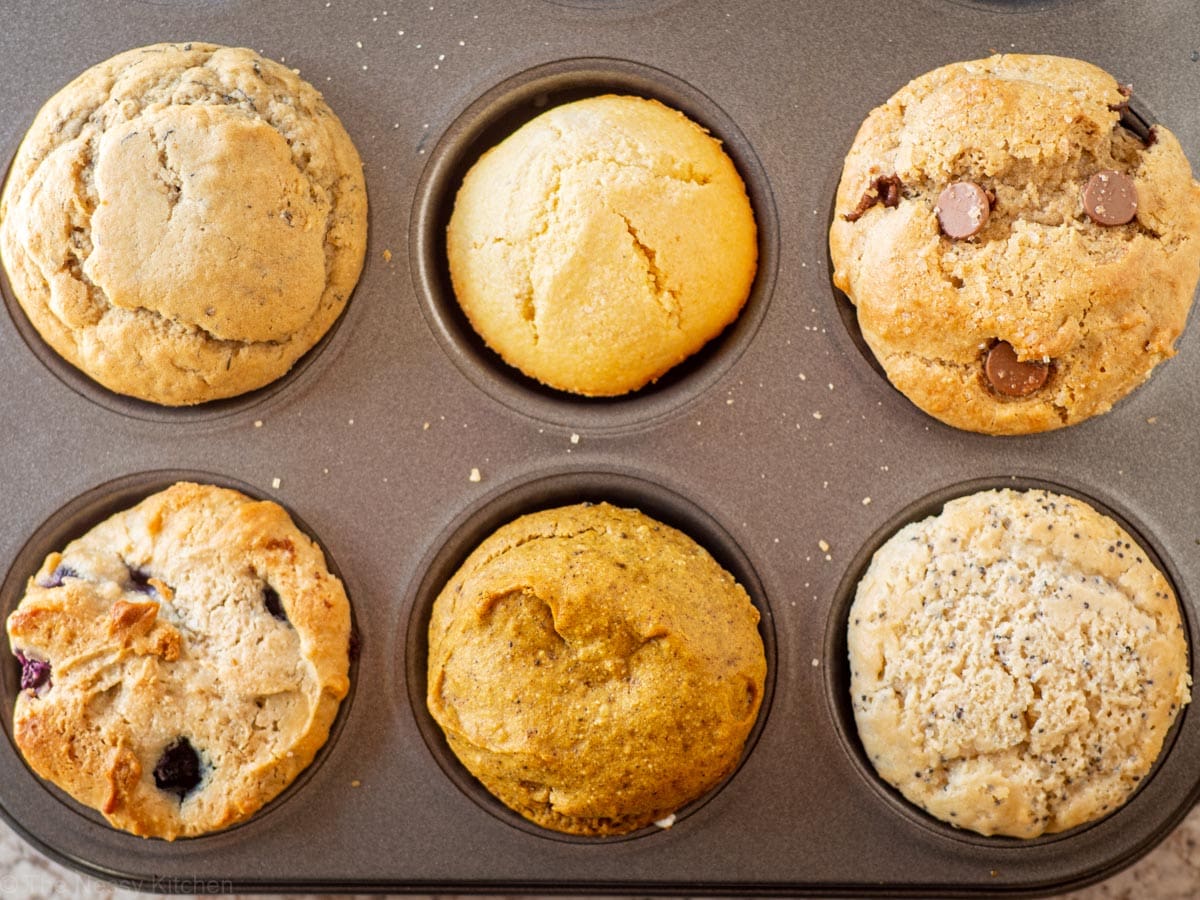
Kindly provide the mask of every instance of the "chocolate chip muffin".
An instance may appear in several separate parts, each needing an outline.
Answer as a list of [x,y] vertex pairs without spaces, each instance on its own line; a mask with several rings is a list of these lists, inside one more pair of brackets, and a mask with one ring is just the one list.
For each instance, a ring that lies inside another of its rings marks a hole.
[[214,831],[246,819],[283,790],[310,763],[324,742],[348,686],[350,611],[341,582],[327,570],[322,553],[278,505],[214,486],[179,483],[108,519],[45,560],[7,624],[10,644],[23,669],[14,713],[13,738],[31,768],[82,803],[99,810],[112,825],[138,835],[171,839]]
[[464,178],[446,234],[449,266],[456,298],[475,330],[506,362],[546,385],[585,396],[614,396],[639,389],[697,351],[735,319],[746,301],[756,272],[757,246],[755,218],[741,178],[719,142],[681,113],[652,100],[610,94],[552,107],[483,155]]
[[948,65],[917,78],[868,116],[846,158],[829,238],[835,283],[855,304],[862,335],[894,385],[925,412],[955,427],[996,435],[1037,432],[1069,425],[1106,411],[1174,353],[1200,276],[1200,189],[1176,138],[1163,125],[1150,126],[1130,108],[1130,89],[1089,63],[1050,56],[1005,55]]
[[762,700],[766,665],[757,612],[743,588],[690,538],[636,511],[602,504],[563,507],[525,516],[497,530],[471,554],[435,600],[429,628],[428,707],[458,759],[500,801],[542,827],[579,835],[619,835],[663,819],[712,788],[736,767]]
[[912,802],[949,824],[984,834],[1027,838],[1068,829],[1108,814],[1123,804],[1150,770],[1181,707],[1188,702],[1190,681],[1186,635],[1172,587],[1142,549],[1121,527],[1080,500],[1043,491],[987,491],[950,501],[940,514],[902,528],[878,550],[860,583],[849,615],[848,634],[853,712],[864,750],[880,776]]
[[17,299],[44,340],[66,360],[114,392],[176,407],[229,397],[263,386],[282,375],[325,334],[344,307],[361,271],[366,241],[366,197],[361,162],[345,130],[317,92],[289,69],[251,51],[198,43],[155,45],[125,52],[84,72],[43,106],[18,151],[0,199],[0,253]]

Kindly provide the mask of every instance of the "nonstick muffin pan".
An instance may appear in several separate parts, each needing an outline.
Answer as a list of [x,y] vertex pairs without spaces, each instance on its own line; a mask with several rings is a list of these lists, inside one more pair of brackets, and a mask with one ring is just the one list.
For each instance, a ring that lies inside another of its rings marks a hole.
[[[107,514],[181,478],[215,481],[282,502],[323,547],[346,583],[360,640],[353,685],[326,749],[294,786],[249,821],[224,833],[168,843],[118,833],[30,773],[13,746],[8,712],[0,745],[0,807],[9,823],[46,854],[98,877],[149,889],[217,881],[226,889],[903,895],[1053,893],[1100,879],[1134,860],[1174,828],[1200,795],[1200,716],[1185,708],[1153,773],[1123,809],[1087,827],[1026,842],[954,831],[911,807],[875,776],[858,745],[848,704],[844,622],[855,584],[874,549],[898,527],[964,492],[1006,485],[1049,487],[1082,497],[1120,520],[1158,559],[1178,593],[1192,648],[1198,646],[1196,592],[1200,587],[1200,489],[1193,447],[1200,434],[1200,336],[1193,321],[1172,360],[1109,414],[1051,434],[1002,439],[955,431],[925,416],[887,384],[861,345],[848,304],[831,286],[826,237],[842,160],[863,117],[910,79],[941,64],[1010,50],[1082,57],[1132,84],[1142,108],[1177,134],[1196,168],[1200,136],[1200,24],[1192,0],[844,0],[836,3],[673,0],[393,0],[209,0],[108,3],[9,2],[0,39],[0,155],[8,161],[41,104],[83,69],[122,50],[169,39],[249,46],[302,71],[341,117],[364,159],[371,208],[368,259],[359,287],[335,330],[284,379],[251,395],[191,409],[163,409],[107,393],[59,361],[28,326],[6,283],[0,325],[5,520],[0,528],[0,604],[8,614],[42,558]],[[762,613],[769,693],[739,769],[714,791],[680,812],[675,826],[602,841],[566,838],[523,823],[480,790],[451,756],[423,706],[424,627],[439,584],[492,527],[531,509],[600,498],[635,506],[691,534],[741,579]],[[470,332],[449,294],[442,239],[458,177],[485,148],[551,103],[609,91],[641,93],[680,108],[721,138],[745,178],[760,228],[760,271],[743,316],[699,355],[638,395],[591,401],[550,392],[508,370]],[[10,709],[19,673],[14,662],[0,666],[0,693]]]

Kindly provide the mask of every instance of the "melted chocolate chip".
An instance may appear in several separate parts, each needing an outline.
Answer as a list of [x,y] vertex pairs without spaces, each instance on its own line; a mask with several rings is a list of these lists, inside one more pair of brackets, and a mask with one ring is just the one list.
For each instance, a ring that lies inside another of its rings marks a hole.
[[287,622],[289,621],[286,613],[282,606],[281,599],[277,591],[269,585],[264,585],[263,590],[263,600],[266,610],[275,618],[281,621]]
[[21,666],[21,673],[20,686],[22,690],[36,690],[44,685],[50,686],[51,666],[48,661],[40,660],[27,657],[20,651],[16,651],[16,656]]
[[1019,361],[1013,346],[1004,340],[995,344],[987,354],[984,364],[985,375],[992,388],[998,393],[1007,397],[1019,398],[1028,396],[1039,390],[1046,382],[1049,376],[1049,365],[1039,361]]
[[154,769],[153,774],[156,786],[161,790],[176,794],[181,800],[198,785],[201,779],[201,768],[198,754],[186,737],[180,737],[166,747]]
[[879,176],[873,180],[854,210],[844,215],[844,220],[852,222],[857,221],[864,213],[879,202],[886,208],[895,208],[899,202],[903,185],[899,177],[894,175]]
[[63,582],[65,578],[80,578],[78,572],[69,566],[60,563],[47,578],[37,582],[40,587],[47,588],[56,588],[62,586]]
[[1088,216],[1099,225],[1112,226],[1127,224],[1137,216],[1138,200],[1135,183],[1129,175],[1113,170],[1103,170],[1092,175],[1087,182],[1082,195],[1084,208]]
[[1145,146],[1150,147],[1156,140],[1155,126],[1150,115],[1133,95],[1131,85],[1122,85],[1118,88],[1125,99],[1120,103],[1109,107],[1112,111],[1120,113],[1119,121],[1121,126],[1139,138]]
[[941,231],[952,239],[963,239],[971,237],[978,233],[986,223],[989,217],[994,196],[976,183],[968,181],[960,181],[949,185],[940,193],[935,209]]

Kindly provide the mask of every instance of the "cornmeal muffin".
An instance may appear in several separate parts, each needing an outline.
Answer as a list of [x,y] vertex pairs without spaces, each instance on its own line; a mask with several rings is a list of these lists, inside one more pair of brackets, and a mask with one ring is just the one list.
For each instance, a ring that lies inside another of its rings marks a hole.
[[471,554],[435,600],[429,630],[428,707],[460,761],[498,799],[539,826],[584,836],[622,834],[661,820],[709,790],[736,767],[762,700],[766,665],[757,612],[743,588],[690,538],[638,512],[604,504],[563,507],[525,516],[497,530]]
[[1042,491],[986,491],[951,501],[940,514],[902,528],[878,550],[861,582],[849,614],[848,637],[853,711],[864,750],[880,776],[917,805],[949,824],[981,833],[1027,838],[1068,829],[1121,807],[1149,771],[1180,708],[1190,700],[1187,638],[1172,587],[1124,529],[1080,500]]
[[866,118],[846,158],[829,239],[836,284],[854,302],[863,336],[894,385],[928,414],[959,428],[994,434],[1032,433],[1069,425],[1106,411],[1147,377],[1158,363],[1174,354],[1200,275],[1200,190],[1177,139],[1162,125],[1151,126],[1129,107],[1130,89],[1089,63],[1050,56],[1002,55],[945,66],[914,80]]
[[719,142],[681,113],[652,100],[628,96],[600,96],[551,108],[484,154],[469,171],[457,195],[447,234],[449,268],[457,300],[476,331],[506,362],[546,385],[578,394],[604,396],[625,394],[653,381],[699,349],[735,319],[747,299],[756,270],[757,244],[754,215],[741,178]]
[[282,791],[312,760],[324,742],[348,686],[350,610],[341,582],[328,572],[322,553],[278,505],[212,486],[180,483],[107,520],[45,560],[7,624],[10,644],[23,669],[14,715],[13,738],[32,769],[82,803],[100,811],[112,825],[138,835],[171,839],[219,830],[247,818]]
[[155,45],[125,52],[88,70],[62,89],[40,111],[19,149],[0,199],[0,253],[17,299],[44,340],[66,360],[114,392],[166,405],[194,404],[247,392],[277,379],[329,329],[345,305],[361,271],[366,241],[366,197],[361,162],[346,132],[318,93],[289,69],[251,51],[200,43]]

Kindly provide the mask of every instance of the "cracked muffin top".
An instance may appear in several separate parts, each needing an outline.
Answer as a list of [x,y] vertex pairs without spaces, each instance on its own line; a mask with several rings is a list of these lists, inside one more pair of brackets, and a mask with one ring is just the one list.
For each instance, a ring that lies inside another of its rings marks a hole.
[[345,130],[317,92],[289,69],[246,49],[192,43],[155,45],[125,52],[88,70],[60,91],[40,111],[17,153],[0,201],[0,252],[15,294],[35,328],[56,352],[110,390],[163,405],[189,405],[244,393],[277,379],[328,330],[345,305],[361,271],[366,242],[366,197],[361,162]]
[[894,385],[922,410],[954,427],[992,434],[1032,433],[1073,424],[1105,411],[1145,379],[1156,365],[1173,354],[1200,276],[1200,191],[1177,139],[1164,126],[1151,126],[1129,108],[1130,90],[1090,63],[1049,56],[1003,55],[950,65],[918,77],[868,116],[846,159],[829,238],[835,283],[855,304],[862,335]]
[[476,331],[506,362],[548,386],[582,395],[611,396],[631,392],[653,381],[698,350],[735,319],[747,299],[756,270],[757,242],[754,215],[741,178],[719,142],[681,113],[650,99],[607,95],[565,104],[543,113],[484,154],[463,179],[448,228],[446,251],[456,298]]
[[948,824],[982,833],[1027,838],[1068,829],[1112,812],[1126,801],[1153,766],[1173,721],[1190,696],[1187,636],[1173,589],[1142,548],[1118,524],[1078,499],[1043,491],[985,491],[953,500],[938,515],[903,527],[879,549],[859,584],[847,623],[852,705],[862,747],[880,776],[913,802]]
[[529,514],[500,528],[476,548],[434,601],[429,630],[427,706],[463,765],[500,801],[542,827],[580,835],[622,834],[664,819],[713,787],[736,767],[762,701],[767,666],[755,607],[737,581],[691,538],[634,510],[601,504],[571,506]]
[[107,519],[45,560],[7,624],[9,643],[21,666],[21,689],[13,713],[12,737],[32,769],[84,804],[99,810],[113,826],[141,836],[171,839],[220,830],[248,818],[291,783],[322,748],[349,685],[350,606],[340,580],[328,571],[322,552],[279,505],[216,486],[180,482]]

